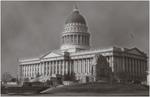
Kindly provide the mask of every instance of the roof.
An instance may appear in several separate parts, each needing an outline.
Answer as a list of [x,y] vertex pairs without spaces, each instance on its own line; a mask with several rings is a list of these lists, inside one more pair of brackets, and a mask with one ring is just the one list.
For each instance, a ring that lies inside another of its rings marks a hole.
[[86,24],[86,22],[84,18],[79,12],[78,10],[74,10],[71,14],[67,19],[65,23],[65,24],[72,23],[77,23]]

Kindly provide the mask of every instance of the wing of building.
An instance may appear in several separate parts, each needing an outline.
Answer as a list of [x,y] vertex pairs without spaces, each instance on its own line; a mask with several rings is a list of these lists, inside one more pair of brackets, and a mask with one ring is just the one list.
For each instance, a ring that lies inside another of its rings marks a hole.
[[29,59],[19,60],[20,64],[19,65],[19,74],[21,79],[30,78],[28,79],[33,79],[37,77],[38,74],[41,78],[46,80],[51,78],[52,77],[57,75],[66,76],[66,75],[75,76],[75,80],[77,80],[81,82],[86,82],[97,81],[102,79],[109,78],[112,76],[117,79],[118,78],[120,78],[120,75],[125,77],[128,80],[145,80],[145,77],[147,69],[147,55],[143,52],[136,48],[127,49],[127,48],[112,47],[104,49],[91,49],[90,46],[90,32],[88,32],[88,28],[84,17],[82,16],[77,8],[74,8],[73,12],[71,14],[67,19],[65,23],[64,31],[62,33],[61,37],[61,41],[62,45],[61,45],[60,49],[49,52],[40,57]]

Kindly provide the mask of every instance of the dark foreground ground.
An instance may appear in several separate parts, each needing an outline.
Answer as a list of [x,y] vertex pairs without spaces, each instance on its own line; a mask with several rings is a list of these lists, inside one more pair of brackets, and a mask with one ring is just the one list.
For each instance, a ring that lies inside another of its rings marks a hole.
[[[24,95],[41,96],[148,96],[149,94],[149,88],[142,85],[132,84],[118,84],[114,83],[116,84],[104,83],[88,83],[84,84],[79,84],[67,86],[52,88],[54,89],[49,89],[49,90],[41,94],[22,94],[22,95],[26,96]],[[14,96],[18,94],[10,94]],[[4,94],[7,95],[9,94]]]

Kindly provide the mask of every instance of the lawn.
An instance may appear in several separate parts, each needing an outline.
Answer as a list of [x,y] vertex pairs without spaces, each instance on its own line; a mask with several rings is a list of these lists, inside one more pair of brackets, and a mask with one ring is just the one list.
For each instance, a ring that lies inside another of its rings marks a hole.
[[[39,94],[23,94],[25,97],[25,95],[32,96],[30,95],[41,96],[148,96],[149,94],[149,88],[142,85],[136,84],[128,84],[112,83],[114,84],[108,83],[103,83],[96,82],[92,83],[78,84],[77,84],[66,86],[59,87],[52,89],[51,89],[45,93]],[[19,94],[14,94],[17,95]]]
[[149,90],[148,88],[141,85],[131,84],[121,84],[117,83],[113,84],[107,83],[101,83],[95,82],[97,83],[93,83],[79,84],[67,86],[65,86],[51,90],[44,94],[39,94],[42,95],[55,95],[62,96],[60,95],[65,96],[90,96],[107,95],[109,96],[114,95],[122,95],[139,96],[148,96],[149,94]]

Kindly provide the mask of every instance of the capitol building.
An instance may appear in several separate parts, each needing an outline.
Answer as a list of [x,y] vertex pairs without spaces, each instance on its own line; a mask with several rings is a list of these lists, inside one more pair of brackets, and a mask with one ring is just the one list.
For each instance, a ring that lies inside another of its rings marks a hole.
[[141,51],[137,48],[128,48],[112,47],[104,49],[91,49],[90,41],[91,39],[91,34],[88,30],[87,22],[86,22],[85,18],[81,15],[79,10],[76,6],[70,16],[66,19],[64,27],[64,29],[61,34],[61,45],[59,49],[54,50],[35,58],[29,59],[19,59],[19,61],[18,72],[21,79],[26,79],[24,78],[32,79],[36,78],[38,74],[41,78],[45,79],[51,79],[51,77],[54,77],[58,75],[62,76],[62,79],[64,75],[72,76],[73,73],[75,77],[75,80],[77,80],[82,83],[97,81],[113,76],[114,78],[119,79],[120,75],[119,74],[125,75],[127,80],[137,80],[137,79],[142,81],[145,80],[146,74],[146,72],[148,68],[147,55],[143,52]]

